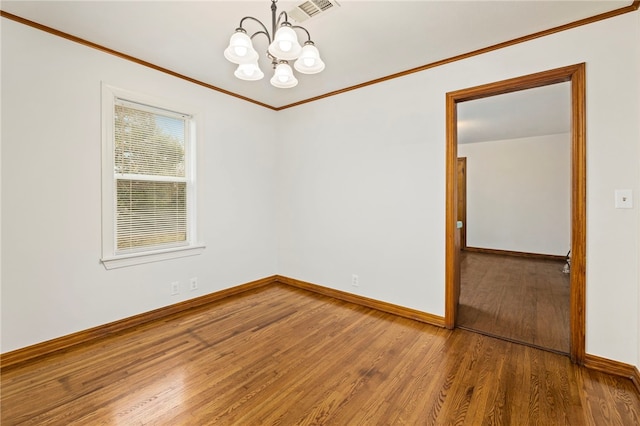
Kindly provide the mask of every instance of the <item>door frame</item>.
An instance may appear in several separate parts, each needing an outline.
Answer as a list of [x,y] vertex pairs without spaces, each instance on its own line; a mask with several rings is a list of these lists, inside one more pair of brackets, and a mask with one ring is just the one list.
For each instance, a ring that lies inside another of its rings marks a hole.
[[585,295],[586,273],[586,152],[585,63],[568,66],[510,79],[446,93],[446,169],[445,256],[445,326],[452,330],[455,326],[458,308],[460,279],[459,268],[459,240],[456,236],[457,204],[457,104],[466,101],[569,81],[571,85],[571,263],[570,286],[570,357],[572,362],[583,365],[585,356]]

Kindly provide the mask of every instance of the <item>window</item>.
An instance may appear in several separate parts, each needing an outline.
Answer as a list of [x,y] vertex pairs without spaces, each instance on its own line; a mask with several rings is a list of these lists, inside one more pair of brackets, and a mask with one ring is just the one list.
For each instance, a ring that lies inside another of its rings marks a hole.
[[204,246],[196,244],[195,209],[195,117],[163,102],[109,87],[103,86],[103,256],[102,261],[107,269],[191,255],[199,254]]

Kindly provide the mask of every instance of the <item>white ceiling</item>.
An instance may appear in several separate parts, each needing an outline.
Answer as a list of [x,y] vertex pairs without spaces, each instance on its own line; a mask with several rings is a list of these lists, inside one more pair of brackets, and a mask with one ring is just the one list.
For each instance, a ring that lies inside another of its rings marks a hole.
[[[235,65],[227,61],[222,54],[241,18],[250,15],[260,19],[270,28],[270,0],[250,1],[3,1],[0,7],[4,11],[126,54],[211,85],[277,108],[466,53],[630,5],[631,1],[600,0],[534,1],[384,1],[338,0],[340,7],[305,21],[302,25],[308,29],[326,64],[326,69],[318,75],[298,75],[299,85],[290,89],[277,89],[268,84],[271,74],[270,65],[266,58],[260,63],[266,78],[256,82],[240,81],[233,76]],[[304,1],[279,0],[278,11],[288,11]],[[266,38],[259,36],[253,40],[257,50],[266,50]],[[249,22],[244,25],[250,33],[259,29]],[[553,114],[552,105],[545,104],[544,112]]]
[[556,84],[459,103],[457,107],[458,125],[458,143],[468,143],[512,139],[570,132],[571,118],[571,87],[569,82]]

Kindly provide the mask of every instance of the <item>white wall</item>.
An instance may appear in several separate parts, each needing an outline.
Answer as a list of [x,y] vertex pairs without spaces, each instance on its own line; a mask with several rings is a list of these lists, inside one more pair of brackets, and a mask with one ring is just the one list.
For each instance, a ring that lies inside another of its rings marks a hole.
[[[437,84],[415,80],[411,83],[404,79],[397,80],[283,111],[281,116],[292,124],[279,130],[283,133],[279,150],[280,192],[280,239],[279,272],[284,275],[443,316],[444,286],[444,128],[434,123],[444,122],[444,102],[432,103],[427,99],[441,94]],[[359,274],[360,288],[351,287],[351,274]]]
[[571,159],[570,155],[571,137],[569,133],[505,140],[458,144],[458,157],[467,157],[467,224],[467,246],[473,247],[565,256],[571,246]]
[[[639,366],[639,250],[640,224],[638,209],[614,210],[613,191],[617,188],[639,189],[640,130],[639,126],[640,22],[635,12],[276,113],[192,85],[4,19],[2,24],[2,352],[8,351],[177,302],[193,295],[169,296],[169,282],[199,275],[202,294],[277,273],[443,316],[444,310],[445,92],[581,62],[587,62],[587,352]],[[160,97],[176,96],[203,109],[206,120],[206,139],[201,151],[200,210],[202,238],[209,246],[202,256],[109,271],[100,266],[100,81]],[[351,273],[360,274],[360,288],[351,287]],[[253,126],[242,126],[237,115],[249,116]],[[271,132],[280,131],[277,144]]]
[[[275,152],[272,140],[272,122],[275,112],[220,94],[19,24],[2,19],[2,352],[8,351],[96,326],[218,290],[276,274],[274,217],[275,209]],[[198,209],[201,240],[207,245],[203,255],[107,271],[99,261],[101,254],[101,81],[121,88],[194,106],[204,117],[204,137],[198,149]],[[179,296],[170,296],[170,281],[181,281],[182,291]],[[193,276],[199,277],[199,290],[188,291],[187,282]],[[240,117],[255,124],[246,127]]]
[[[612,203],[615,188],[631,188],[638,194],[640,137],[637,121],[640,114],[638,94],[640,63],[638,13],[632,13],[542,38],[283,111],[279,117],[290,125],[279,128],[283,134],[279,144],[279,274],[444,316],[445,186],[445,96],[447,92],[582,62],[587,62],[587,219],[586,348],[588,353],[638,365],[638,289],[639,285],[638,208],[617,211]],[[351,287],[351,273],[360,274],[360,287]]]

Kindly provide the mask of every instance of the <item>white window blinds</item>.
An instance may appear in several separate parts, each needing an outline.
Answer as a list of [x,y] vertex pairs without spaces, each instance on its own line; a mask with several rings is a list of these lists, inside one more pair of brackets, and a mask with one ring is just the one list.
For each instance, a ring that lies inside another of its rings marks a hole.
[[187,244],[189,239],[188,232],[187,192],[188,182],[185,142],[188,138],[190,116],[117,99],[114,108],[114,175],[116,194],[116,221],[115,226],[117,251],[137,250],[146,248]]

